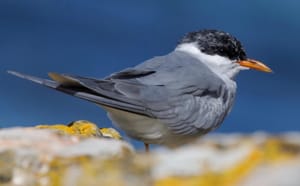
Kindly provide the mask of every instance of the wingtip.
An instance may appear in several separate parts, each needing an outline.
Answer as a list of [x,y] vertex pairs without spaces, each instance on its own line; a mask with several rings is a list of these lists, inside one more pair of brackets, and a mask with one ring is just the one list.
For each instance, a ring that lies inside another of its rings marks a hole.
[[12,74],[13,75],[17,73],[16,71],[9,70],[5,71],[9,74]]
[[37,77],[25,74],[20,73],[15,71],[9,70],[7,70],[7,74],[8,73],[17,77],[31,81],[35,83],[41,84],[46,86],[52,88],[56,89],[59,85],[58,83],[53,81]]
[[18,77],[22,77],[21,78],[25,76],[20,73],[12,70],[7,70],[7,73]]
[[40,78],[24,74],[21,73],[16,71],[8,70],[7,69],[7,73],[8,73],[15,76],[20,78],[25,79],[32,81],[36,83],[42,84],[43,80]]

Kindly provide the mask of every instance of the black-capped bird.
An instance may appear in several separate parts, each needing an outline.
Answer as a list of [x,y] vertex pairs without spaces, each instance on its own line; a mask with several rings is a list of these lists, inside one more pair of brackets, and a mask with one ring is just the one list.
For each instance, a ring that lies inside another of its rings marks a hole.
[[271,73],[271,69],[262,63],[248,58],[240,42],[230,34],[222,31],[212,30],[202,30],[189,33],[182,38],[175,50],[166,55],[152,58],[134,67],[114,73],[103,79],[98,79],[65,74],[49,73],[51,80],[43,79],[11,71],[9,73],[34,82],[100,105],[108,114],[113,123],[125,131],[128,136],[143,142],[148,149],[148,144],[160,144],[172,147],[186,143],[218,127],[231,110],[235,98],[236,88],[235,76],[242,70],[253,69]]

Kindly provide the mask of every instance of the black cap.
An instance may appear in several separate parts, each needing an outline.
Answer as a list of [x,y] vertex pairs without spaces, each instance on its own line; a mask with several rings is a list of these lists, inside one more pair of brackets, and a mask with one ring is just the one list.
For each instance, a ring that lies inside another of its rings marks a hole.
[[234,37],[228,33],[222,31],[214,30],[199,30],[201,31],[191,32],[185,35],[179,43],[179,44],[190,43],[195,43],[198,48],[198,49],[207,54],[212,55],[219,55],[225,57],[227,57],[232,60],[245,60],[247,59],[245,51],[242,46],[240,41],[239,41]]

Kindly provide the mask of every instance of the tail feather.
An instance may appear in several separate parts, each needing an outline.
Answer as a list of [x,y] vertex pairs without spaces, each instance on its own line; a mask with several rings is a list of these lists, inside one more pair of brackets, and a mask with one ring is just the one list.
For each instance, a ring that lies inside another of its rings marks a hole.
[[10,74],[16,76],[20,78],[26,79],[36,83],[44,85],[48,87],[56,89],[58,86],[59,88],[59,83],[58,83],[54,81],[49,80],[36,77],[28,75],[22,74],[18,72],[14,71],[6,71]]

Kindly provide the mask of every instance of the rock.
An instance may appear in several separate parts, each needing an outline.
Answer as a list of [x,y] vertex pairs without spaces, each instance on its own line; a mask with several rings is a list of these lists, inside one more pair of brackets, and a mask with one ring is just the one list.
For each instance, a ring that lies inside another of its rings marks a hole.
[[[200,139],[197,143],[182,147],[175,150],[169,150],[156,153],[157,160],[155,165],[152,169],[152,174],[155,180],[157,186],[172,185],[207,185],[230,186],[235,185],[246,186],[251,185],[260,186],[265,186],[281,185],[299,185],[299,181],[298,177],[291,179],[287,179],[287,174],[295,175],[295,171],[300,169],[300,141],[292,139],[299,139],[300,133],[294,133],[293,136],[286,134],[278,136],[271,136],[261,133],[257,133],[251,135],[229,134],[225,135],[217,134],[208,135]],[[280,170],[280,167],[284,167],[284,171]]]
[[[104,138],[82,138],[78,136],[63,135],[54,131],[48,130],[42,130],[34,128],[13,128],[9,129],[4,129],[0,130],[0,184],[23,185],[29,186],[34,185],[67,185],[64,183],[73,180],[83,180],[82,175],[95,175],[94,171],[103,169],[108,165],[112,167],[119,165],[116,162],[125,161],[132,156],[134,151],[132,146],[123,141]],[[65,175],[73,176],[71,180],[65,179]],[[79,171],[80,175],[74,174]],[[109,162],[114,162],[113,165]]]
[[[298,175],[300,171],[300,133],[290,133],[274,136],[263,133],[255,133],[250,135],[234,134],[211,134],[203,137],[194,143],[174,149],[168,149],[161,147],[153,150],[149,153],[134,151],[132,146],[116,137],[114,131],[99,129],[96,125],[86,121],[80,121],[68,125],[42,126],[45,130],[34,128],[13,128],[0,130],[0,185],[29,186],[81,186],[85,185],[126,186],[167,186],[171,185],[180,186],[198,185],[213,186],[248,186],[299,185],[300,179]],[[103,133],[108,133],[114,138],[105,138]],[[96,131],[101,131],[101,136]]]

